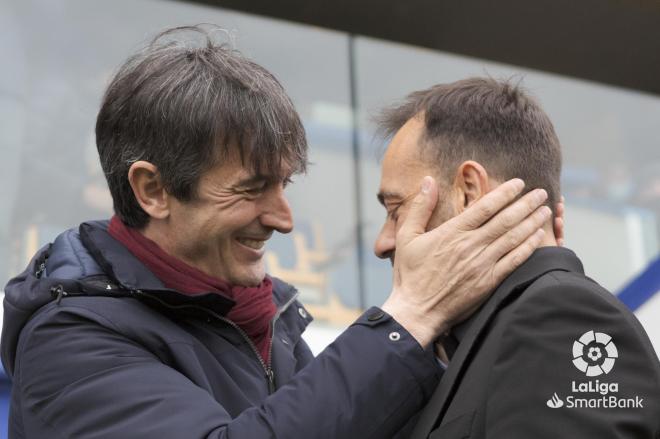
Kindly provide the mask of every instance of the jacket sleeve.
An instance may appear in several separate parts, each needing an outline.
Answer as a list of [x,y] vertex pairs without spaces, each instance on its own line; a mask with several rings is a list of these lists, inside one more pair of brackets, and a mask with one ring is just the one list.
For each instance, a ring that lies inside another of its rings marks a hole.
[[[153,353],[113,329],[111,323],[103,325],[72,310],[64,311],[56,306],[43,311],[36,324],[28,325],[20,341],[14,386],[22,395],[21,406],[11,408],[20,411],[26,438],[184,438],[361,438],[391,438],[423,405],[439,380],[440,371],[431,352],[425,350],[393,319],[376,309],[368,311],[321,354],[297,374],[292,380],[263,401],[261,405],[247,410],[234,418],[205,391],[176,370],[163,364]],[[375,320],[367,318],[375,312],[383,316]]]
[[[559,282],[553,276],[551,284],[526,292],[510,315],[510,319],[502,335],[500,348],[489,379],[485,430],[492,439],[617,438],[658,437],[660,404],[659,362],[645,333],[633,315],[609,293],[587,280],[580,282]],[[586,357],[595,364],[601,364],[608,357],[612,357],[613,367],[605,366],[597,376],[594,368],[588,377],[581,359],[575,365],[573,359]],[[592,333],[602,344],[591,344],[592,338]],[[617,348],[606,347],[609,340]]]

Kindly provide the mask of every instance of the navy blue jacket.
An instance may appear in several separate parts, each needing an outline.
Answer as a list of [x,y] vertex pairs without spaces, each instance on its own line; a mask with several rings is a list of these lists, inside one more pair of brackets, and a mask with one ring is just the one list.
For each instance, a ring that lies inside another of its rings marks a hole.
[[224,316],[234,302],[216,293],[190,297],[168,289],[129,252],[107,233],[107,222],[90,222],[63,234],[36,255],[26,271],[8,283],[6,290],[1,360],[13,382],[9,429],[9,438],[365,438],[406,437],[418,413],[438,383],[441,372],[430,349],[424,350],[396,321],[375,307],[369,310],[315,359],[300,335],[311,320],[297,299],[296,289],[274,278],[274,298],[278,311],[273,323],[272,370],[262,364],[246,336]]

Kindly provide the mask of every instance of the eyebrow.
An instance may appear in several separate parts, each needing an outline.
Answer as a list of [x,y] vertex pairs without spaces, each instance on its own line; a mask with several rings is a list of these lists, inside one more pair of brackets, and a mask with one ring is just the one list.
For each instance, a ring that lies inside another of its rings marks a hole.
[[381,205],[385,206],[385,200],[388,199],[396,199],[401,200],[404,198],[400,193],[387,191],[380,191],[377,195],[378,200]]
[[268,178],[266,176],[259,174],[255,174],[257,175],[252,175],[245,178],[236,183],[236,186],[240,187],[251,186],[264,181],[268,181]]

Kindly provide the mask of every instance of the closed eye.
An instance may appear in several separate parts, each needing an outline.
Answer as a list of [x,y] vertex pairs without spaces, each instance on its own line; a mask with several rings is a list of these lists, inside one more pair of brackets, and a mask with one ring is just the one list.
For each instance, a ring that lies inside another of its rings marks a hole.
[[[242,192],[251,196],[257,196],[261,194],[267,190],[269,186],[276,185],[278,184],[278,181],[269,181],[264,179],[259,181],[252,185],[242,189]],[[288,185],[293,183],[292,177],[287,177],[279,182],[282,186],[282,188],[286,188]]]
[[265,181],[263,181],[259,183],[249,187],[243,188],[243,192],[250,195],[258,195],[262,193],[266,188],[267,185]]

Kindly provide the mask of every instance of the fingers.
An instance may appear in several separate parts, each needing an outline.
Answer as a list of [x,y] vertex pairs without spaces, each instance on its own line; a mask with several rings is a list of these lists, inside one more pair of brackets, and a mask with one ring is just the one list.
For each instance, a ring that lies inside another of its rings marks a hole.
[[[504,258],[510,253],[516,255],[527,254],[527,247],[530,243],[528,241],[548,220],[551,216],[551,210],[546,206],[542,206],[530,215],[519,223],[513,226],[505,233],[489,245],[483,253],[489,261],[497,261]],[[522,252],[515,252],[520,245],[524,247]],[[520,263],[524,262],[525,258],[512,268],[513,270]]]
[[565,203],[565,198],[562,196],[560,200],[556,206],[556,215],[553,223],[553,227],[556,241],[558,246],[564,246],[564,225]]
[[507,254],[496,263],[493,269],[493,275],[497,284],[501,283],[509,274],[527,260],[531,255],[539,246],[544,238],[545,233],[542,229],[538,229],[529,236],[518,246]]
[[[498,212],[513,201],[522,191],[524,187],[524,182],[520,179],[516,178],[503,183],[487,194],[459,215],[449,220],[455,223],[454,226],[461,230],[472,230],[477,228],[489,220]],[[529,214],[530,210],[525,216]]]
[[559,201],[556,205],[556,216],[563,218],[564,217],[565,209],[565,197],[561,196]]
[[429,220],[438,201],[438,192],[437,185],[434,179],[426,175],[422,181],[420,192],[415,197],[412,202],[407,215],[397,234],[397,245],[405,244],[415,237],[424,233]]
[[518,224],[538,209],[547,199],[547,192],[543,189],[536,189],[531,191],[498,213],[480,229],[485,236],[487,241],[491,242],[495,240],[517,226]]
[[555,235],[556,242],[558,246],[564,246],[565,242],[564,237],[564,223],[562,218],[558,217],[556,217],[553,223],[553,227]]

